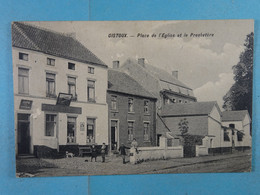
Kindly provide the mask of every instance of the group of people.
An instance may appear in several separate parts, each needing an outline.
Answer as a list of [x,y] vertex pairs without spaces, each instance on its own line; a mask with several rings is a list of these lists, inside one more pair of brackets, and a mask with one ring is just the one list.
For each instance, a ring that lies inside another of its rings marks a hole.
[[[125,159],[127,154],[126,150],[129,149],[131,149],[123,144],[125,143],[121,143],[121,144],[119,148],[119,152],[122,158],[123,162],[124,165],[126,163]],[[91,148],[91,163],[93,159],[94,159],[96,163],[96,160],[98,155],[98,151],[96,146],[94,143]],[[106,147],[105,143],[103,143],[101,149],[102,164],[104,162],[105,162]],[[135,138],[134,138],[131,144],[131,148],[132,146],[136,151],[136,153],[138,153],[137,146],[138,148],[138,144]]]

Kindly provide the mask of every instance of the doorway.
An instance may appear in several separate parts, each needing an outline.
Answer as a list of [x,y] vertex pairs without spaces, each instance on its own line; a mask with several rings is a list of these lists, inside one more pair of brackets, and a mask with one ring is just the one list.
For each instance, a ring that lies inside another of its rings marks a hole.
[[111,146],[111,150],[117,150],[118,148],[118,121],[116,120],[111,120],[111,130],[110,134]]
[[30,141],[31,143],[30,134],[30,114],[18,114],[18,128],[17,132],[18,140],[18,154],[29,154],[30,152]]

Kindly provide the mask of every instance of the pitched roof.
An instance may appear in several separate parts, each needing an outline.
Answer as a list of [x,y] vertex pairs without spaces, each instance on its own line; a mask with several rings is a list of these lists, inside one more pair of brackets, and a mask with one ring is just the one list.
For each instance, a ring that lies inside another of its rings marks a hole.
[[245,117],[248,112],[247,110],[239,110],[237,111],[226,111],[222,112],[222,120],[223,122],[228,121],[240,121],[244,120]]
[[178,116],[197,115],[206,115],[210,114],[214,106],[218,104],[217,103],[216,101],[212,101],[210,102],[194,102],[182,104],[172,104],[164,107],[161,113],[162,118],[163,117],[168,116]]
[[[178,86],[186,88],[191,90],[191,88],[190,88],[186,85],[170,74],[166,71],[151,65],[147,63],[144,64],[144,66],[140,65],[137,60],[129,58],[125,63],[126,64],[130,63],[143,67],[143,69],[159,80],[163,82],[164,82]],[[122,68],[124,66],[123,64]]]
[[108,91],[112,91],[122,93],[139,96],[146,97],[152,99],[156,99],[153,95],[148,92],[137,82],[129,76],[126,74],[118,70],[109,69],[108,72]]
[[61,33],[55,32],[37,27],[23,23],[19,22],[14,22],[12,25],[12,46],[37,51],[52,55],[69,59],[86,63],[90,63],[99,66],[108,67],[88,49],[79,42],[79,41],[72,37]]

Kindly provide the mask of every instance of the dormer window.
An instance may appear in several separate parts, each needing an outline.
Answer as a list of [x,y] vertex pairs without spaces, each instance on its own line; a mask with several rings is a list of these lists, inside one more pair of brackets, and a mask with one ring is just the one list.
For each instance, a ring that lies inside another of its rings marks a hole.
[[28,61],[28,54],[19,52],[19,59],[22,60]]
[[69,61],[68,65],[68,69],[73,70],[75,70],[75,64],[74,63],[70,63]]
[[55,59],[49,58],[47,58],[47,65],[54,66],[55,66]]
[[88,67],[88,73],[93,74],[94,74],[94,68],[92,67]]

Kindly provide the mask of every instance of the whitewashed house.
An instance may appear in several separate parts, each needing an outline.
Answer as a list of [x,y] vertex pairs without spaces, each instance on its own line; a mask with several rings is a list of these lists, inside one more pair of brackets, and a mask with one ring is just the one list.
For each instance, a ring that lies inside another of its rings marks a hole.
[[108,143],[108,119],[106,98],[107,82],[107,66],[88,49],[73,37],[60,33],[51,31],[23,23],[17,22],[12,23],[12,40],[14,95],[15,130],[16,140],[16,154],[35,154],[40,151],[54,154],[60,151],[70,151],[76,153],[78,152],[78,146],[90,145],[94,143],[101,145],[103,142]]
[[237,111],[226,111],[222,112],[222,123],[225,134],[224,141],[230,145],[237,150],[242,150],[246,149],[251,148],[252,141],[251,134],[251,120],[249,114],[247,110],[241,110]]

